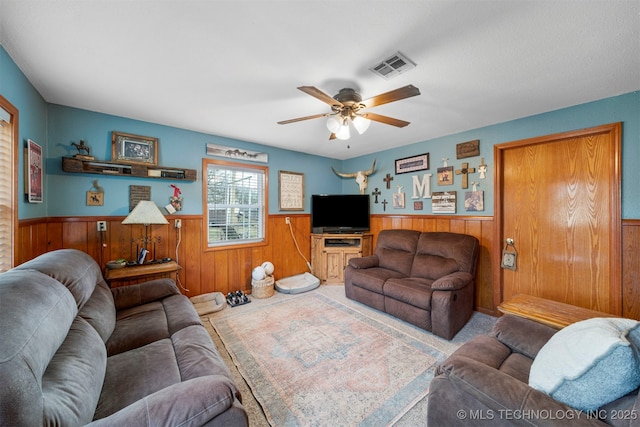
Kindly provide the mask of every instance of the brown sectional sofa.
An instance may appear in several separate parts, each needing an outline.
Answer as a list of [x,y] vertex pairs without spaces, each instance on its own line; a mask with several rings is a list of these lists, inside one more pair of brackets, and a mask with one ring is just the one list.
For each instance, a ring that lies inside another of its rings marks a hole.
[[474,236],[448,232],[421,232],[413,230],[382,230],[378,236],[373,256],[350,259],[344,275],[346,296],[406,321],[446,339],[451,339],[466,323],[473,312],[475,275],[480,243]]
[[4,426],[66,425],[143,426],[151,425],[212,426],[247,426],[248,420],[233,379],[188,298],[181,294],[172,279],[158,279],[134,285],[110,289],[103,279],[99,266],[89,255],[77,250],[65,249],[47,253],[0,275],[0,424]]

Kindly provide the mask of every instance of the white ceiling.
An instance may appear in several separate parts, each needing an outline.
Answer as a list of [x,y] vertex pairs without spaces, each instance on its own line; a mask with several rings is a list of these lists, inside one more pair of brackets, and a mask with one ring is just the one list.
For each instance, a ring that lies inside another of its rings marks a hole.
[[[182,0],[0,0],[0,42],[45,100],[49,102],[340,159],[344,159],[629,92],[640,90],[640,1],[585,1],[337,0],[212,0],[208,1]],[[366,98],[413,83],[422,95],[378,107],[371,111],[411,122],[405,129],[373,122],[365,135],[355,135],[348,141],[329,141],[324,118],[278,126],[277,121],[331,111],[329,106],[295,88],[303,85],[314,86],[333,96],[343,87],[353,87]],[[367,69],[399,50],[417,64],[416,68],[387,81]]]

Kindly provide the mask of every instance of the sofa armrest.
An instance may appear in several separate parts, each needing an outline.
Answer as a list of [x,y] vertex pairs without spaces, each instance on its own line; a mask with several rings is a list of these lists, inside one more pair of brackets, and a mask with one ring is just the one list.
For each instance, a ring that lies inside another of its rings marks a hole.
[[484,417],[485,424],[503,426],[522,425],[565,427],[569,421],[571,426],[605,426],[594,416],[572,408],[529,386],[525,383],[504,372],[467,357],[454,355],[450,357],[439,366],[430,386],[428,408],[428,425],[468,425],[471,416]]
[[116,310],[120,310],[140,305],[167,297],[172,295],[181,294],[175,283],[172,279],[165,278],[163,279],[157,279],[132,285],[119,287],[111,289],[114,299]]
[[178,426],[199,426],[207,424],[216,417],[228,410],[232,410],[237,419],[232,425],[249,425],[245,410],[239,410],[238,393],[234,384],[228,378],[218,375],[211,375],[193,379],[172,385],[141,399],[111,415],[88,424],[92,427],[123,426],[152,426],[157,425]]
[[431,284],[431,288],[434,290],[456,290],[461,289],[466,286],[473,281],[473,277],[470,273],[466,272],[454,272],[438,279]]
[[379,266],[379,260],[377,255],[372,255],[370,256],[362,257],[358,257],[349,259],[349,265],[356,269],[363,269],[377,267]]

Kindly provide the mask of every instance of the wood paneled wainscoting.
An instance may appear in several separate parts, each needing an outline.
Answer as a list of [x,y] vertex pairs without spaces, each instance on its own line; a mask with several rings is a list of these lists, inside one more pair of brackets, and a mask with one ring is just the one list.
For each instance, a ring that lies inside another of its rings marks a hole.
[[[302,273],[308,270],[294,243],[289,227],[285,222],[285,215],[269,215],[268,220],[268,236],[267,245],[209,251],[202,250],[203,221],[200,215],[171,215],[171,225],[152,226],[152,235],[161,237],[160,242],[156,244],[156,257],[170,257],[178,260],[182,268],[179,278],[187,296],[217,291],[225,293],[239,289],[251,291],[251,269],[267,260],[274,263],[276,279]],[[125,226],[120,223],[125,217],[111,217],[107,219],[107,230],[101,238],[95,223],[105,217],[56,217],[56,218],[20,220],[15,263],[22,263],[44,252],[62,248],[76,248],[89,253],[103,267],[106,261],[122,257],[132,259],[136,248],[130,241],[143,235],[143,226]],[[498,315],[493,299],[492,263],[501,261],[490,259],[493,249],[494,219],[490,217],[415,215],[372,215],[371,228],[374,244],[381,229],[412,229],[422,231],[448,231],[469,234],[479,238],[481,248],[476,280],[476,309],[487,314]],[[640,250],[640,220],[624,220],[622,226],[623,257],[622,261],[624,317],[640,319],[640,260],[637,255]],[[285,214],[291,218],[292,230],[303,256],[310,260],[310,216],[306,214]],[[172,227],[174,218],[182,219],[180,234]]]

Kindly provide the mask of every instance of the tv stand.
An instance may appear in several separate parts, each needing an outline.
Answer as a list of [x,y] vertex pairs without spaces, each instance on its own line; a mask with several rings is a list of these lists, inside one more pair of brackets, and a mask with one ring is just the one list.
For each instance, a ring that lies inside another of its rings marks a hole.
[[344,284],[344,270],[350,258],[368,256],[372,254],[372,233],[346,233],[337,233],[311,234],[311,262],[314,275],[319,278],[322,284]]

